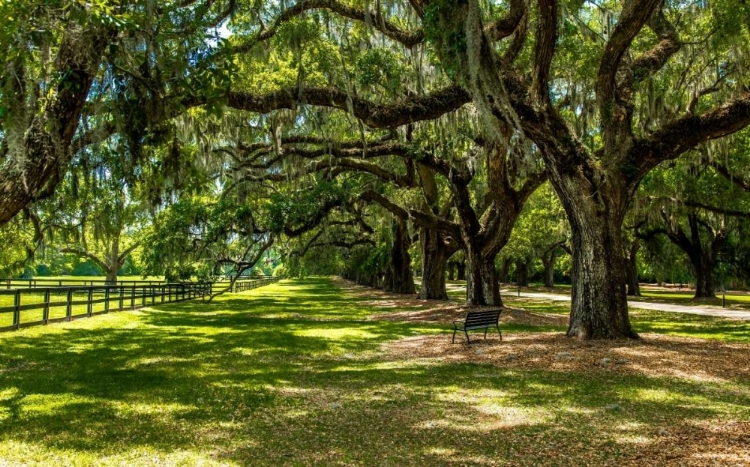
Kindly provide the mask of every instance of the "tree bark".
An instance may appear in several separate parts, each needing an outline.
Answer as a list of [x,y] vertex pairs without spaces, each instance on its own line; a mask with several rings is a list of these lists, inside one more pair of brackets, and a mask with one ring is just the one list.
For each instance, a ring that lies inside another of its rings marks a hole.
[[626,291],[626,266],[622,252],[622,222],[624,218],[624,200],[602,190],[598,197],[589,196],[588,191],[593,187],[579,187],[580,179],[571,177],[567,182],[561,197],[571,222],[572,242],[572,295],[571,316],[567,336],[585,339],[618,338],[638,338],[629,321]]
[[626,263],[627,268],[626,272],[627,286],[627,296],[641,296],[639,282],[637,267],[637,253],[640,247],[640,242],[638,238],[635,238],[631,246],[629,254]]
[[505,257],[502,261],[500,269],[498,276],[498,283],[508,283],[508,278],[509,271],[511,264],[511,260],[509,257]]
[[543,254],[541,258],[544,268],[544,283],[545,287],[550,288],[554,288],[554,270],[556,262],[557,256],[557,249],[555,248],[544,256]]
[[528,259],[524,258],[525,259],[518,259],[515,261],[516,269],[516,285],[521,286],[528,286]]
[[486,305],[485,300],[483,283],[482,278],[482,260],[481,253],[478,249],[477,245],[466,245],[465,256],[466,254],[466,267],[467,271],[466,278],[466,300],[467,304],[472,306],[481,305]]
[[394,236],[390,254],[390,261],[383,287],[385,291],[403,294],[415,294],[416,292],[411,266],[411,259],[408,251],[410,243],[406,221],[397,217],[394,220]]
[[499,290],[499,284],[493,256],[493,258],[485,258],[481,267],[482,286],[486,305],[503,306]]
[[465,281],[467,280],[466,271],[466,262],[464,261],[460,261],[456,263],[457,275],[457,280],[461,281]]
[[691,254],[691,261],[696,279],[696,287],[694,297],[695,299],[702,298],[716,298],[714,284],[714,278],[713,271],[715,263],[707,254],[702,254],[698,253],[694,261]]
[[448,300],[445,277],[447,257],[447,249],[443,237],[439,231],[432,229],[421,229],[420,240],[422,252],[422,282],[420,290],[417,296],[418,299],[425,299]]
[[466,300],[468,305],[475,306],[489,305],[498,306],[502,306],[502,302],[499,291],[499,285],[494,263],[495,256],[488,257],[482,254],[479,245],[475,245],[466,247],[467,269],[467,293]]
[[113,269],[109,269],[105,270],[106,277],[106,281],[107,285],[117,285],[118,271],[119,268],[111,268]]

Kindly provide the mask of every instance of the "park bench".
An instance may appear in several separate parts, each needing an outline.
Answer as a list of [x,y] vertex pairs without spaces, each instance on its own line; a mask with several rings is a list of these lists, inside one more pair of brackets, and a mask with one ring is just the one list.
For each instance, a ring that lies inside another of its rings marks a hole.
[[468,330],[484,329],[484,338],[486,339],[488,329],[494,327],[497,329],[502,341],[502,335],[499,328],[499,317],[502,310],[498,308],[496,309],[478,311],[468,311],[466,318],[462,321],[453,321],[454,330],[452,339],[452,343],[455,343],[455,338],[456,332],[461,331],[465,333],[468,345],[470,341]]

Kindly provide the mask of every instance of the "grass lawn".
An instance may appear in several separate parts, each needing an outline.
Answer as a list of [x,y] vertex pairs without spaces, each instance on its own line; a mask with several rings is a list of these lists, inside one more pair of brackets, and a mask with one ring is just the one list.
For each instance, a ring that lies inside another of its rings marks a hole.
[[504,341],[494,337],[470,346],[451,344],[444,304],[401,299],[325,278],[290,280],[239,294],[226,294],[209,305],[198,300],[0,334],[0,465],[79,466],[190,466],[365,465],[369,466],[498,465],[746,465],[750,460],[750,411],[749,344],[724,320],[697,321],[685,327],[659,327],[663,317],[642,315],[636,320],[641,330],[664,332],[647,336],[646,342],[582,343],[559,337],[562,326],[542,322],[561,318],[555,309],[534,309],[541,322],[503,322]]

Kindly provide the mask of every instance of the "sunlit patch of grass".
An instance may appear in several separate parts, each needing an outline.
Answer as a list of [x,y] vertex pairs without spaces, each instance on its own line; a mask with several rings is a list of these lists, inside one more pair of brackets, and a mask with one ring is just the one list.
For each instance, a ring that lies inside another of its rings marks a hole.
[[716,292],[716,298],[694,299],[694,292],[689,290],[685,291],[657,290],[643,289],[641,291],[642,297],[630,297],[630,301],[648,301],[662,303],[670,303],[682,305],[690,305],[699,304],[717,306],[722,306],[725,300],[727,306],[750,309],[750,294],[736,293],[726,293]]
[[663,334],[690,337],[694,337],[735,342],[750,342],[750,321],[744,320],[733,320],[725,318],[698,315],[683,313],[672,313],[630,308],[631,321],[637,332],[655,332]]

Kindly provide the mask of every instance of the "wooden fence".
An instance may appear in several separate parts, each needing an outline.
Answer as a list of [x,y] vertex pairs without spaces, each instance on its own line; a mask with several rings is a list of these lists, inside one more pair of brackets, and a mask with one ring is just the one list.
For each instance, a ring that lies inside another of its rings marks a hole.
[[[123,310],[140,308],[151,305],[194,299],[213,294],[214,285],[221,288],[222,282],[200,282],[168,283],[161,281],[118,281],[118,285],[107,285],[106,281],[65,279],[60,280],[38,279],[31,280],[5,279],[6,289],[0,288],[0,331],[14,330],[27,327],[65,321]],[[233,285],[231,292],[241,292],[280,281],[280,277],[262,276],[255,276],[237,280]],[[19,288],[9,288],[20,281],[27,286]]]
[[58,287],[101,286],[142,286],[163,285],[169,282],[162,280],[119,280],[113,283],[109,283],[103,279],[76,279],[72,278],[56,279],[37,278],[31,279],[9,279],[0,279],[0,283],[4,285],[6,289],[23,288]]
[[0,331],[14,330],[25,327],[64,321],[122,310],[138,308],[156,304],[188,300],[212,294],[213,283],[190,282],[192,283],[166,283],[146,285],[90,286],[20,288],[9,290],[0,289]]
[[257,276],[246,279],[240,279],[235,282],[232,288],[231,292],[240,292],[260,287],[274,283],[279,281],[282,277],[262,276]]

